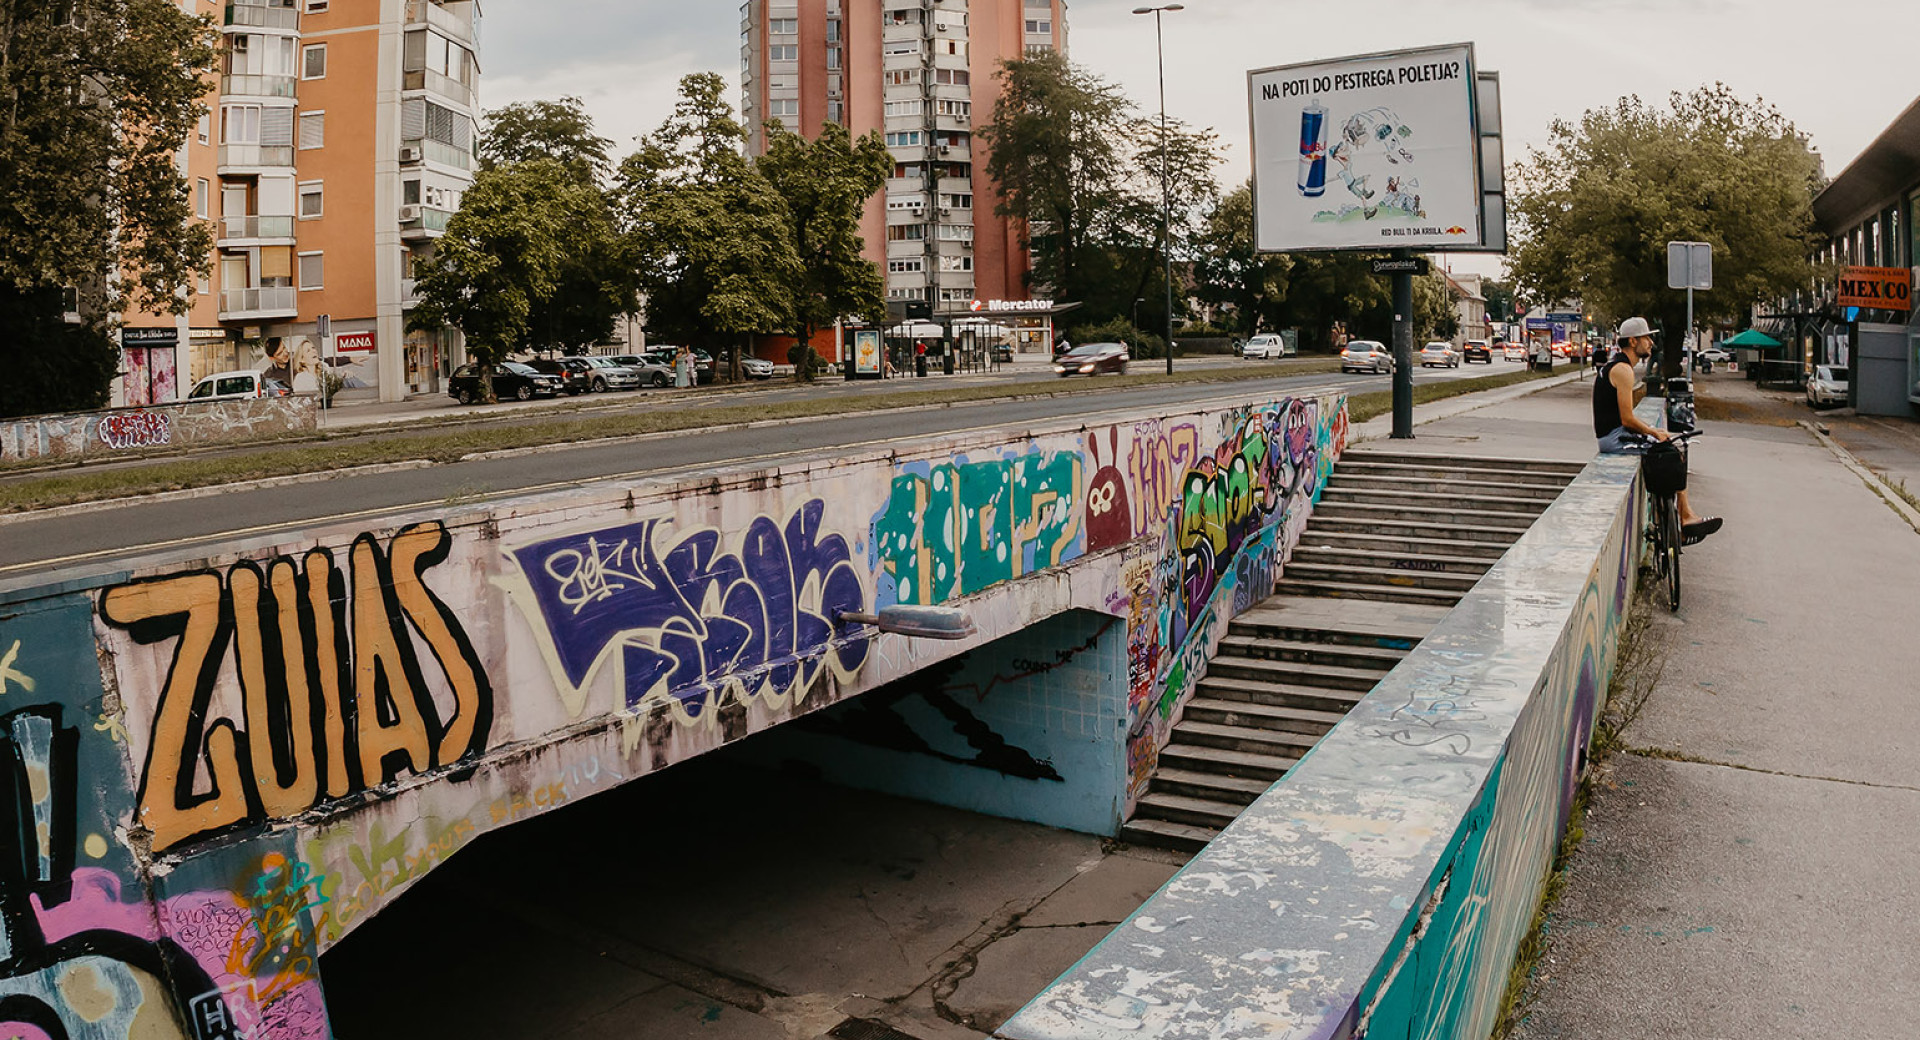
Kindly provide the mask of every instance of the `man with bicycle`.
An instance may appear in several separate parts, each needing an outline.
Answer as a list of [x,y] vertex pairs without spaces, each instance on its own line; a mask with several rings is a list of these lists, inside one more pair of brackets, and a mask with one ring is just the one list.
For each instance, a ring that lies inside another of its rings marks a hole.
[[[1595,381],[1593,400],[1594,425],[1601,453],[1643,455],[1655,443],[1668,441],[1671,434],[1643,423],[1634,413],[1635,367],[1651,357],[1654,341],[1651,327],[1644,318],[1632,317],[1619,328],[1619,350],[1602,365]],[[1677,494],[1683,544],[1691,545],[1718,531],[1724,525],[1721,518],[1705,518],[1693,511],[1686,490]]]

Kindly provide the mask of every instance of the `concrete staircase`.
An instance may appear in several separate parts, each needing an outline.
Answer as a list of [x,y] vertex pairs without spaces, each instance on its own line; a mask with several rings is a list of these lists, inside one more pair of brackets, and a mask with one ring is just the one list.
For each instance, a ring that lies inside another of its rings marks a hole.
[[1582,467],[1575,463],[1352,451],[1340,461],[1272,598],[1234,621],[1174,730],[1147,792],[1122,830],[1123,840],[1190,850],[1200,849],[1296,763],[1430,631],[1553,501]]

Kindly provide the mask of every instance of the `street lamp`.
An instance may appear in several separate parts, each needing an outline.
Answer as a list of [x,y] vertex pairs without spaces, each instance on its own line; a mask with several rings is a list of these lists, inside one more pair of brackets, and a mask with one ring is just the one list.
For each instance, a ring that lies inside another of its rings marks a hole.
[[1184,10],[1184,4],[1173,3],[1161,5],[1135,8],[1132,13],[1136,15],[1152,14],[1155,19],[1158,74],[1159,78],[1161,147],[1162,152],[1163,226],[1162,246],[1166,289],[1166,332],[1165,345],[1167,374],[1173,374],[1173,292],[1170,245],[1171,229],[1170,159],[1165,99],[1164,48],[1161,13]]
[[1146,302],[1144,298],[1136,298],[1133,304],[1131,325],[1135,344],[1138,344],[1140,333],[1140,327],[1138,315],[1139,308],[1142,303]]

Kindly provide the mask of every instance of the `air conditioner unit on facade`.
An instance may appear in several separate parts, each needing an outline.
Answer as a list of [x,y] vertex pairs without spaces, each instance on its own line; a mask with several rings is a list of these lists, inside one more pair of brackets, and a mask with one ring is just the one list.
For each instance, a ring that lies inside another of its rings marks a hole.
[[950,154],[951,150],[950,146],[946,145],[941,145],[939,148],[939,153],[943,155]]
[[416,146],[404,146],[399,151],[399,162],[403,164],[417,163],[423,161],[422,149]]
[[418,205],[402,205],[399,209],[399,222],[404,224],[418,221],[422,219],[422,208]]

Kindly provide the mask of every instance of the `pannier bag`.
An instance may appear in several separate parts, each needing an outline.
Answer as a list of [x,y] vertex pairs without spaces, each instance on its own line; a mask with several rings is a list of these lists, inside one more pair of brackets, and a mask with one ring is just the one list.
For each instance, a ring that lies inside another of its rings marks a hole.
[[1669,443],[1661,442],[1650,446],[1643,458],[1643,469],[1649,493],[1659,496],[1671,495],[1687,489],[1687,461],[1685,453],[1678,447]]

